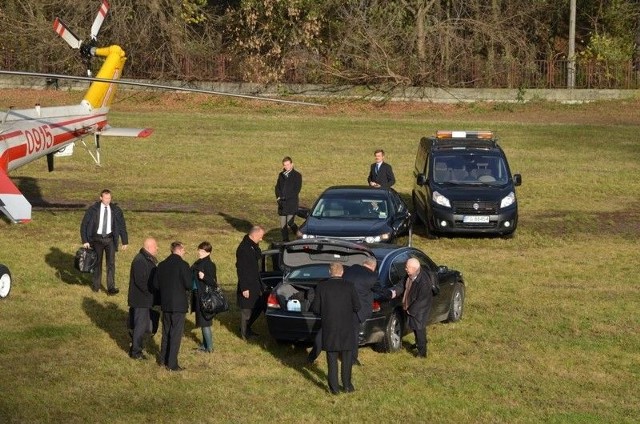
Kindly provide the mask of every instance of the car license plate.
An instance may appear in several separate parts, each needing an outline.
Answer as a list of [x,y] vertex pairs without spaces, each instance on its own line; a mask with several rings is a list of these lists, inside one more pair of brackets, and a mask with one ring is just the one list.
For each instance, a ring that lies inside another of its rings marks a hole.
[[490,221],[490,217],[485,215],[467,215],[463,217],[463,222],[466,223],[489,223]]

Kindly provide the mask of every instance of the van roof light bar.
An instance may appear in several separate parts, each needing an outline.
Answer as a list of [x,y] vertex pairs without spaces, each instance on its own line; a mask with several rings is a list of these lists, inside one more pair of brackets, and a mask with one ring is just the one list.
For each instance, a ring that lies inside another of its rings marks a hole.
[[436,138],[439,139],[453,139],[451,138],[478,139],[489,140],[494,139],[494,135],[493,131],[482,130],[478,131],[463,131],[441,130],[436,131]]

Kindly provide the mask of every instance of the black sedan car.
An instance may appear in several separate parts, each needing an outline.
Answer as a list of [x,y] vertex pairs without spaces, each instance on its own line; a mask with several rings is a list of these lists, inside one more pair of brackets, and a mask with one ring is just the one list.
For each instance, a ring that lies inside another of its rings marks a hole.
[[412,226],[412,219],[408,207],[395,190],[391,189],[375,188],[367,186],[334,186],[325,190],[315,202],[310,210],[302,208],[298,214],[307,220],[299,227],[298,237],[303,239],[324,238],[333,238],[361,243],[392,242],[402,235],[410,233]]
[[270,264],[263,274],[266,284],[273,287],[267,301],[266,321],[270,334],[278,341],[301,342],[312,342],[321,325],[320,317],[310,311],[316,285],[319,281],[329,278],[329,263],[339,261],[346,267],[355,264],[361,264],[366,257],[375,257],[377,261],[378,281],[372,306],[373,315],[360,327],[360,345],[374,345],[379,351],[390,352],[400,350],[402,338],[409,330],[406,324],[400,297],[389,300],[388,289],[406,278],[405,263],[411,257],[418,259],[422,268],[428,271],[437,282],[440,292],[434,299],[428,324],[444,321],[453,322],[461,319],[463,311],[465,288],[462,274],[445,266],[437,266],[424,252],[412,247],[403,247],[387,244],[364,245],[338,240],[312,239],[308,240],[298,240],[281,245],[278,249],[265,251],[263,264]]

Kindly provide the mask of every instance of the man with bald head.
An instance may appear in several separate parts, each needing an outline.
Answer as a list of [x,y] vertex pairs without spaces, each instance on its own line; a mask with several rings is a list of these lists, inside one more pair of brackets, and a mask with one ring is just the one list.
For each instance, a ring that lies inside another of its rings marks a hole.
[[253,331],[251,327],[256,320],[264,310],[266,306],[263,298],[264,290],[260,275],[260,270],[259,266],[261,258],[261,251],[259,244],[263,239],[265,232],[264,228],[260,226],[253,226],[248,233],[243,238],[236,250],[236,268],[238,281],[237,288],[237,303],[241,311],[240,328],[240,335],[243,340],[259,335]]
[[128,302],[130,309],[130,321],[133,325],[132,344],[128,355],[133,359],[146,359],[142,352],[144,335],[151,331],[150,318],[150,310],[153,305],[153,273],[157,264],[156,254],[158,249],[156,240],[153,238],[148,238],[143,241],[143,246],[133,260],[131,265],[128,298]]
[[343,265],[338,262],[332,262],[329,267],[330,278],[319,283],[310,309],[321,317],[322,349],[326,351],[328,368],[328,381],[330,392],[334,394],[339,394],[338,375],[338,357],[341,357],[341,378],[344,392],[351,392],[355,390],[351,382],[352,364],[352,350],[358,348],[353,332],[353,316],[360,308],[360,302],[353,283],[342,278],[344,270]]
[[392,291],[392,297],[403,295],[403,309],[406,313],[408,326],[414,332],[415,338],[415,346],[417,349],[417,356],[424,358],[427,356],[427,335],[426,326],[429,318],[433,297],[431,277],[427,272],[421,269],[420,262],[415,258],[411,258],[406,261],[405,269],[407,273],[407,277],[405,281],[400,283],[393,287]]

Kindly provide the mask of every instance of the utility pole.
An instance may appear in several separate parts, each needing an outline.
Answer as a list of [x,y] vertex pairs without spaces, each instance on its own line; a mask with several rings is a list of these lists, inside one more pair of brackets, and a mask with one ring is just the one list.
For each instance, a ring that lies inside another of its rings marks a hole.
[[576,0],[570,0],[570,11],[569,34],[568,56],[567,71],[567,88],[571,89],[575,88],[576,61],[575,54],[575,37],[576,15]]

